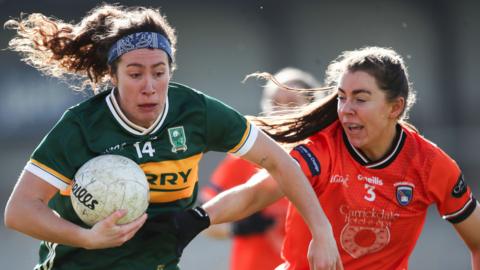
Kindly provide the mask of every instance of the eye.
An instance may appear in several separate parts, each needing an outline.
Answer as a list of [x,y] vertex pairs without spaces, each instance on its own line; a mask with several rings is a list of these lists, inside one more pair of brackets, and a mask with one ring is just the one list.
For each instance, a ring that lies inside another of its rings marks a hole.
[[165,72],[156,72],[155,75],[157,77],[161,77]]
[[366,100],[361,98],[357,98],[356,100],[358,103],[362,103],[366,102]]
[[337,100],[342,101],[346,100],[345,99],[345,97],[344,96],[340,96],[340,94],[337,98]]
[[136,79],[140,77],[142,75],[139,73],[130,73],[129,76],[134,79]]

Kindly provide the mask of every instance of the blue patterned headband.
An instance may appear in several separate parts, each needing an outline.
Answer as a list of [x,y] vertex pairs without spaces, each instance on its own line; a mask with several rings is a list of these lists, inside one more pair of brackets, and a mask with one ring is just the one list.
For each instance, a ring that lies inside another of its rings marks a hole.
[[108,64],[110,64],[122,55],[133,50],[144,48],[160,49],[166,52],[169,58],[170,62],[172,62],[172,53],[169,41],[166,37],[159,33],[153,32],[138,32],[123,37],[118,40],[114,44],[110,49],[108,55]]

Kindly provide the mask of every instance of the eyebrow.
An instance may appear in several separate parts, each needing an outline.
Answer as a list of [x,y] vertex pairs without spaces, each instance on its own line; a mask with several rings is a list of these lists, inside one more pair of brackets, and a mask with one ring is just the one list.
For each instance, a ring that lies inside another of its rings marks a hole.
[[[134,63],[136,62],[132,63],[131,63],[126,66],[128,67],[132,66],[137,67],[143,67],[145,66],[139,63]],[[150,66],[153,68],[160,66],[166,66],[166,63],[162,62],[157,63]]]
[[[352,92],[353,95],[361,94],[363,93],[371,95],[371,91],[364,89],[354,89]],[[345,93],[345,90],[339,87],[338,90],[344,93]]]

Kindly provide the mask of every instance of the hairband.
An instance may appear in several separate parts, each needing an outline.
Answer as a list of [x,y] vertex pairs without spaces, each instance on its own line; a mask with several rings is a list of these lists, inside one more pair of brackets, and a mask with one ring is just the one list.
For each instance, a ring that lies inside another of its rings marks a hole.
[[160,49],[166,52],[169,58],[170,62],[172,62],[172,51],[168,39],[163,35],[159,33],[153,32],[138,32],[123,37],[116,41],[110,49],[108,55],[108,64],[110,64],[122,55],[133,50],[144,48]]

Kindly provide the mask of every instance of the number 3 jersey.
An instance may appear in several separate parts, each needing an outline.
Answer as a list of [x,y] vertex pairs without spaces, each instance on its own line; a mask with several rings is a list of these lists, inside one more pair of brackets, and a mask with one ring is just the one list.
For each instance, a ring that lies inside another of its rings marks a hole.
[[[380,160],[373,162],[349,143],[338,121],[313,136],[304,144],[296,146],[291,153],[309,179],[332,226],[333,230],[345,269],[407,269],[409,257],[419,236],[425,220],[428,206],[434,203],[443,218],[453,223],[461,222],[473,212],[477,203],[463,179],[463,175],[455,162],[439,148],[415,132],[399,125],[393,145],[387,154]],[[308,269],[307,250],[311,235],[299,214],[290,205],[286,225],[286,236],[283,253],[286,262],[282,269]]]
[[[136,125],[128,120],[121,111],[114,94],[116,90],[101,93],[78,105],[68,109],[62,118],[43,140],[34,152],[25,169],[58,188],[60,192],[51,199],[48,205],[63,218],[81,226],[86,226],[74,212],[69,198],[73,179],[76,172],[85,162],[96,156],[104,154],[113,154],[125,156],[137,162],[146,174],[150,190],[150,202],[147,212],[150,218],[159,214],[181,210],[192,206],[197,198],[199,162],[205,152],[212,150],[242,155],[250,149],[254,142],[258,133],[257,129],[236,111],[220,102],[197,91],[180,84],[170,83],[164,110],[150,128],[144,128]],[[171,233],[159,233],[152,235],[141,230],[134,237],[118,248],[88,250],[43,242],[40,251],[40,262],[36,269],[171,269],[176,269],[175,238]]]

